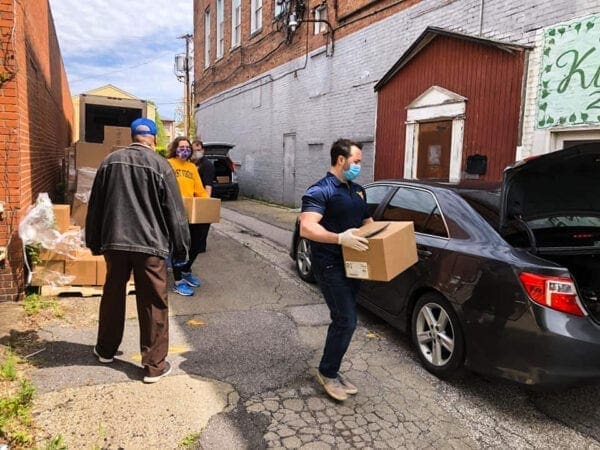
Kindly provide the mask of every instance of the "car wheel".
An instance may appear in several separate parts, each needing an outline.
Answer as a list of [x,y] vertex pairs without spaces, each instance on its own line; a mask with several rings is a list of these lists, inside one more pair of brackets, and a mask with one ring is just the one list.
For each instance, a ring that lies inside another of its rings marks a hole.
[[462,330],[456,314],[451,304],[438,294],[429,293],[422,296],[417,302],[413,311],[411,331],[412,340],[420,360],[428,371],[441,378],[446,378],[457,374],[464,364],[465,348]]
[[311,253],[310,244],[308,240],[304,238],[299,238],[296,248],[296,265],[297,271],[301,279],[307,282],[315,282],[314,276],[312,270]]

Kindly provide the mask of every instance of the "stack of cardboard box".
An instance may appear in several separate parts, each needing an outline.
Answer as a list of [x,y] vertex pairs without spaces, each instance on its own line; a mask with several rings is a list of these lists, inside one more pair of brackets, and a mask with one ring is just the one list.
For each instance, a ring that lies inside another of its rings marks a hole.
[[76,187],[72,205],[72,220],[74,224],[83,227],[85,226],[85,219],[87,212],[87,203],[95,174],[96,170],[105,157],[114,151],[118,150],[125,147],[131,143],[131,133],[130,128],[126,127],[104,126],[104,139],[103,143],[93,143],[80,141],[75,144],[75,156],[77,175]]
[[[70,284],[74,286],[103,286],[106,276],[106,266],[103,256],[95,256],[91,254],[90,250],[81,246],[69,248],[68,255],[64,253],[64,248],[62,253],[45,249],[41,251],[39,257],[42,263],[35,269],[32,281],[32,285],[40,286],[47,284],[43,274],[53,273],[59,275],[65,275],[74,277]],[[53,205],[56,229],[62,234],[69,233],[77,234],[80,230],[79,226],[70,225],[70,209],[69,205]]]

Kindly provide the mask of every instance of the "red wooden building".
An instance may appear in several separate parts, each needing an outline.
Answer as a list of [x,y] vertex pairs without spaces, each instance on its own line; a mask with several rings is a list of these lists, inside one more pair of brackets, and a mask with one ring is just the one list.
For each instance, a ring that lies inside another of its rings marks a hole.
[[499,180],[505,167],[515,160],[516,149],[520,141],[522,98],[525,84],[527,47],[519,45],[470,36],[429,26],[374,87],[378,93],[377,108],[376,146],[374,179],[403,178],[457,181],[466,178],[477,178],[487,181]]

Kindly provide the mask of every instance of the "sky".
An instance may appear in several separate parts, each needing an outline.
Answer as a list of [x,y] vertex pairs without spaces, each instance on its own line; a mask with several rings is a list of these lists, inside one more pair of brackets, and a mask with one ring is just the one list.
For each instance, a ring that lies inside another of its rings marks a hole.
[[177,37],[193,32],[193,0],[107,0],[99,1],[65,0],[49,0],[61,51],[72,95],[77,95],[91,89],[111,84],[141,99],[155,101],[161,118],[175,118],[175,109],[182,101],[184,94],[184,84],[176,79],[173,71],[175,55],[185,53],[185,40]]

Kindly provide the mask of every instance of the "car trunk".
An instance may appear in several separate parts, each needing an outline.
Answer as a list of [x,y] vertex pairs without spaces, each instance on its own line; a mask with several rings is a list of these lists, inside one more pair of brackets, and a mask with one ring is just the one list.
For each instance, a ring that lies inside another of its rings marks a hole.
[[229,159],[225,157],[216,158],[212,157],[208,158],[213,162],[215,170],[215,179],[218,184],[231,183],[232,170],[230,166]]
[[229,157],[229,151],[234,147],[233,144],[223,143],[216,143],[208,142],[203,144],[205,155],[213,164],[215,169],[215,180],[217,184],[226,184],[232,182],[234,168],[233,163]]
[[463,195],[501,234],[513,246],[527,249],[535,255],[558,264],[569,270],[577,286],[580,299],[590,316],[600,322],[600,144],[584,144],[575,147],[550,153],[518,163],[505,170],[501,191],[473,194],[468,192]]

